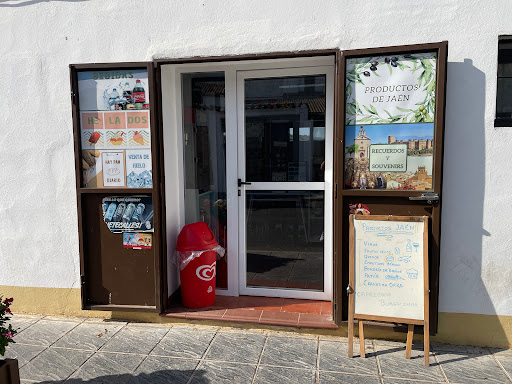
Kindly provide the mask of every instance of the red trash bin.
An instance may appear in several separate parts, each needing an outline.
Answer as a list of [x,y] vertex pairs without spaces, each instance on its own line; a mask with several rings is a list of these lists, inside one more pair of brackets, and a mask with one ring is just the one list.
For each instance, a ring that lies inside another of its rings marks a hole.
[[[189,308],[199,308],[208,306],[213,304],[215,300],[216,270],[216,250],[210,250],[218,246],[214,235],[206,223],[200,222],[191,224],[185,225],[181,231],[178,237],[176,249],[179,253],[180,274],[181,286],[181,293],[183,305]],[[201,253],[197,257],[197,251]],[[187,258],[193,258],[189,262]],[[184,261],[186,263],[183,268]]]

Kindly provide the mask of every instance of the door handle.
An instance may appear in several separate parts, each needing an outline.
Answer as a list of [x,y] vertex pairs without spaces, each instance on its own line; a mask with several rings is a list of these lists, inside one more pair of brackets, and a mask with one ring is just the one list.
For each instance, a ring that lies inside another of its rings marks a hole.
[[243,185],[249,185],[253,184],[250,182],[243,182],[239,177],[238,182],[238,187],[241,187]]
[[434,201],[439,201],[440,199],[438,194],[436,193],[431,192],[428,192],[421,194],[421,196],[411,196],[410,195],[409,200],[421,201],[425,201],[429,204],[433,204]]

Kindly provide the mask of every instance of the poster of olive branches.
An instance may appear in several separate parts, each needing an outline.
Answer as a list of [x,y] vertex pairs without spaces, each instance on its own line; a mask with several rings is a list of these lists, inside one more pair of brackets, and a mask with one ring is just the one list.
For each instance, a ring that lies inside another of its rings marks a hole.
[[355,189],[428,190],[432,190],[432,178],[436,81],[436,53],[431,53],[412,54],[350,58],[346,60],[345,114],[345,188]]

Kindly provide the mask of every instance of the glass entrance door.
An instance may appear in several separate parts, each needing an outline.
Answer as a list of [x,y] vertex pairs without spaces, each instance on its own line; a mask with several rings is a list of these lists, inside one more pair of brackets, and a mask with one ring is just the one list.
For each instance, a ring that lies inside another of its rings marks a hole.
[[332,177],[333,67],[319,67],[250,71],[238,71],[237,77],[238,151],[239,237],[239,278],[240,294],[317,299],[332,299],[332,255],[331,251],[332,235]]

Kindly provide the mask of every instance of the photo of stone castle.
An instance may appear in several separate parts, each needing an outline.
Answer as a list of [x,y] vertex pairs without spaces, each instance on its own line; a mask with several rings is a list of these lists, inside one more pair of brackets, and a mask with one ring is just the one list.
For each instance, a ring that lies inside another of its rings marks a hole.
[[[345,188],[354,189],[432,190],[433,132],[434,127],[432,123],[426,124],[404,124],[384,125],[346,126],[346,137],[345,158]],[[407,144],[407,168],[405,172],[369,172],[370,146],[373,144]]]

